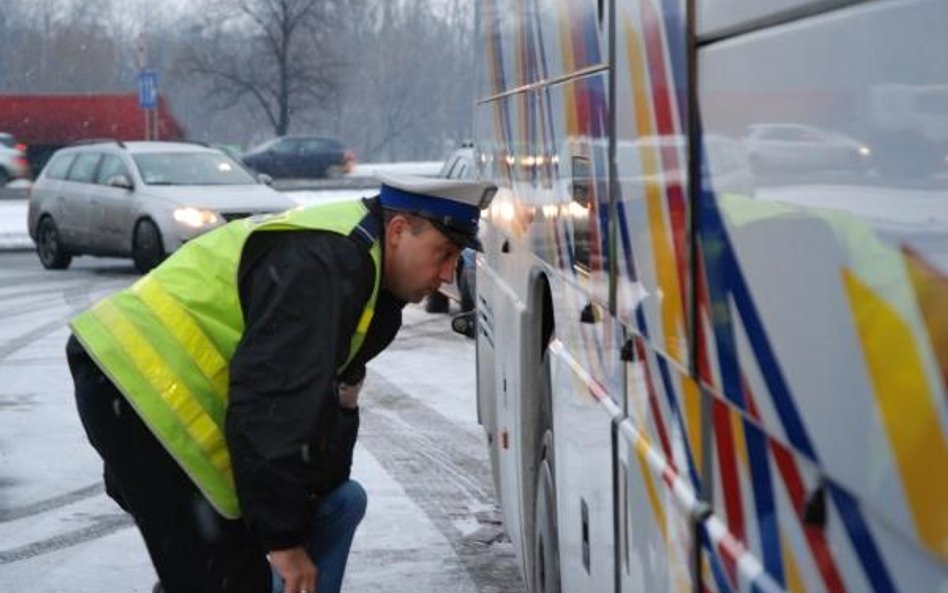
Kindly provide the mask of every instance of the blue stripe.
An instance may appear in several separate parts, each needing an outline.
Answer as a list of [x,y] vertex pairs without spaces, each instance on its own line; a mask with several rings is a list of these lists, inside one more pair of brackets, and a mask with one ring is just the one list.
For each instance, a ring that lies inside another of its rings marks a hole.
[[718,589],[718,593],[732,593],[733,590],[718,555],[711,544],[710,538],[707,534],[706,527],[702,524],[699,530],[700,544],[704,550],[710,566],[712,574]]
[[644,314],[644,310],[643,306],[640,302],[636,307],[635,314],[635,318],[639,333],[648,341],[649,336]]
[[618,225],[623,253],[625,254],[626,274],[629,282],[634,282],[637,278],[637,272],[635,266],[633,248],[628,225],[624,202],[621,199],[621,186],[617,185],[619,193],[616,202]]
[[817,463],[818,459],[765,332],[745,279],[741,273],[712,192],[702,190],[700,232],[707,271],[709,294],[713,302],[715,336],[718,343],[719,360],[726,397],[746,411],[741,385],[734,328],[732,324],[728,296],[734,299],[735,307],[743,322],[751,348],[773,400],[774,405],[790,442],[801,452]]
[[782,587],[786,587],[779,537],[780,529],[774,499],[766,437],[760,428],[743,418],[745,439],[747,447],[754,493],[754,502],[760,534],[764,567],[771,577],[777,581]]
[[558,224],[561,220],[564,227],[564,244],[569,266],[568,271],[572,272],[575,276],[575,270],[577,264],[575,246],[575,239],[574,235],[575,231],[575,224],[566,224],[563,217],[557,218]]
[[743,409],[745,408],[743,399],[736,355],[737,348],[734,336],[728,292],[731,283],[731,270],[730,247],[725,231],[716,211],[714,194],[708,191],[702,191],[698,209],[701,216],[699,231],[704,258],[708,295],[713,313],[711,317],[719,359],[719,364],[724,395],[728,400]]
[[[531,6],[528,13],[533,17],[533,21],[532,25],[538,40],[536,47],[539,49],[536,53],[538,61],[538,65],[540,69],[538,73],[538,81],[547,78],[548,69],[545,57],[545,53],[543,50],[545,47],[542,28],[540,18],[541,12],[538,4],[538,0],[530,0]],[[545,103],[549,106],[551,104]]]
[[827,479],[825,483],[832,496],[851,542],[859,558],[866,575],[876,593],[897,593],[896,588],[885,565],[884,559],[880,553],[867,526],[860,513],[856,499]]
[[600,232],[600,250],[602,269],[605,270],[609,269],[609,199],[608,144],[603,136],[605,129],[605,123],[604,119],[607,115],[605,92],[603,79],[598,76],[589,81],[589,101],[592,108],[593,134],[602,141],[594,143],[596,152],[594,161],[596,170],[598,211],[599,219],[598,224]]
[[599,25],[596,16],[596,10],[590,9],[585,11],[586,18],[582,25],[582,29],[581,33],[586,57],[586,63],[578,66],[583,67],[593,64],[598,64],[601,60],[601,50],[599,42]]
[[679,121],[685,123],[685,128],[678,133],[686,133],[689,115],[687,101],[687,62],[685,56],[686,43],[685,36],[685,17],[681,10],[683,4],[678,0],[663,0],[662,5],[662,13],[664,17],[664,27],[666,35],[666,43],[670,59],[670,69],[674,84],[674,96],[679,115]]

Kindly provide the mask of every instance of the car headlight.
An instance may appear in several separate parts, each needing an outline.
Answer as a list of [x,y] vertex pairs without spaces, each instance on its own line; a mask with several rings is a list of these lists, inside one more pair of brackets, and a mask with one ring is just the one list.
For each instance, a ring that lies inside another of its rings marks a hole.
[[192,207],[179,208],[174,210],[173,216],[176,221],[182,224],[195,228],[212,225],[220,221],[220,217],[216,212],[209,210],[205,210]]
[[858,149],[859,154],[865,157],[867,157],[871,156],[872,151],[871,151],[870,147],[869,147],[865,145],[860,145]]

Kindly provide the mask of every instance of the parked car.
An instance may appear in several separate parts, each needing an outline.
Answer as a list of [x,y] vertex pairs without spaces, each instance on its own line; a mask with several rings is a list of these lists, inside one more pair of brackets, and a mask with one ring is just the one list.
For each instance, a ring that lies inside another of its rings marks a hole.
[[[462,313],[471,312],[475,307],[475,251],[469,248],[464,248],[458,261],[454,284],[443,287],[444,292],[439,292],[429,296],[426,302],[426,310],[430,312],[447,312],[449,308],[449,298],[455,298],[460,302]],[[474,149],[470,147],[463,147],[456,150],[446,159],[438,176],[449,179],[472,179],[475,175]]]
[[862,174],[866,172],[870,163],[871,150],[869,146],[841,133],[813,126],[794,123],[761,123],[749,126],[744,142],[748,158],[756,178],[777,177],[796,174],[810,174],[815,171],[839,171]]
[[338,177],[351,171],[355,163],[354,152],[346,149],[340,141],[332,138],[313,136],[285,136],[272,139],[246,152],[242,157],[242,161],[257,172],[264,173],[274,178],[311,178]]
[[32,187],[28,213],[28,228],[42,265],[49,269],[65,269],[73,256],[83,254],[132,258],[139,271],[148,271],[188,240],[229,221],[256,214],[279,212],[296,206],[296,202],[259,182],[241,166],[219,150],[194,144],[171,142],[95,142],[61,149],[55,153]]
[[10,147],[4,144],[0,144],[0,188],[13,179],[29,177],[30,171],[27,159],[25,153],[19,149]]
[[16,138],[12,134],[4,132],[0,132],[0,146],[5,146],[9,148],[15,149],[25,153],[27,148],[25,144],[18,142]]

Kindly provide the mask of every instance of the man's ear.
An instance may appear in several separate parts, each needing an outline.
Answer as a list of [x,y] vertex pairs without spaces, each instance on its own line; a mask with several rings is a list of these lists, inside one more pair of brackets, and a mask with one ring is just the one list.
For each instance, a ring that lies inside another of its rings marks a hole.
[[405,217],[399,214],[394,216],[390,219],[385,231],[386,243],[389,245],[397,245],[401,237],[408,225],[408,222]]

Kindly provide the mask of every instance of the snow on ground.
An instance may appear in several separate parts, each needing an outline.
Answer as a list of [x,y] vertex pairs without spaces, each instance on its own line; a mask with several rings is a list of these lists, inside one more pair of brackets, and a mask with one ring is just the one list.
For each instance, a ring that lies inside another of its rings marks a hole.
[[28,234],[26,221],[27,215],[27,200],[1,200],[0,205],[0,249],[32,248],[33,243]]
[[353,177],[370,177],[374,176],[378,173],[390,173],[409,174],[427,176],[437,176],[443,164],[443,161],[420,161],[418,162],[386,163],[366,163],[356,164],[353,170],[349,175]]

